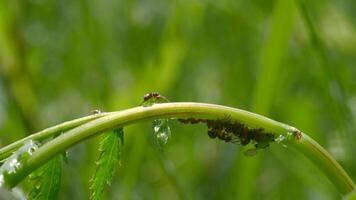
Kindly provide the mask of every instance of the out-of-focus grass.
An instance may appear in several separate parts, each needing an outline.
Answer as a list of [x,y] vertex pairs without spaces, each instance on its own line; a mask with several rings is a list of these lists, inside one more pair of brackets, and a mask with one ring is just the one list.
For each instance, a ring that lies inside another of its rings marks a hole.
[[[279,80],[281,76],[287,76],[283,73],[284,59],[287,54],[288,45],[294,23],[295,4],[293,0],[288,1],[280,0],[276,2],[272,18],[270,24],[270,29],[264,46],[261,50],[260,67],[257,78],[255,89],[253,93],[251,108],[254,112],[269,116],[275,94],[284,88],[279,87]],[[255,191],[258,186],[257,181],[260,169],[264,169],[261,165],[261,161],[264,156],[260,154],[252,158],[239,154],[235,163],[236,168],[239,169],[234,182],[236,194],[239,199],[256,199]]]

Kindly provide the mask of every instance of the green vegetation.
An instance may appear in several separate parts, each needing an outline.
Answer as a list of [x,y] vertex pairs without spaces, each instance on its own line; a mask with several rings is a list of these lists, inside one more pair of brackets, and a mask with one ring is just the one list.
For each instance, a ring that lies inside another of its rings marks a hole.
[[[192,103],[163,103],[144,107],[138,107],[117,112],[92,121],[72,129],[50,141],[46,143],[41,147],[32,149],[32,145],[27,147],[27,143],[17,151],[5,161],[1,168],[2,185],[12,188],[38,168],[45,164],[44,168],[40,174],[44,179],[49,179],[47,173],[51,174],[49,183],[54,182],[50,184],[43,180],[40,181],[39,186],[29,195],[35,199],[40,199],[36,196],[42,196],[50,197],[57,193],[59,185],[58,182],[61,169],[60,164],[57,159],[50,161],[53,157],[57,157],[63,152],[72,146],[92,136],[108,130],[146,120],[164,120],[161,118],[188,117],[188,121],[194,125],[197,121],[207,121],[209,137],[218,138],[227,142],[233,142],[232,136],[236,136],[236,142],[246,145],[254,141],[256,150],[267,148],[270,143],[277,142],[287,146],[291,146],[305,154],[310,159],[315,162],[334,184],[342,195],[346,195],[354,190],[356,186],[347,174],[342,168],[322,147],[309,137],[295,128],[249,112],[232,108],[210,104]],[[110,184],[116,164],[120,157],[123,139],[123,129],[119,128],[109,135],[103,138],[100,148],[101,154],[98,162],[98,166],[92,181],[91,191],[92,190],[91,199],[101,199],[105,184]],[[228,116],[228,119],[218,120],[210,120],[205,118],[222,118]],[[158,124],[159,128],[167,128],[167,124]],[[30,156],[24,157],[21,154],[29,152]],[[15,160],[18,165],[13,166],[11,162]],[[274,135],[274,139],[269,139],[270,135]],[[50,187],[49,189],[41,189],[44,187]],[[161,142],[159,147],[163,148]],[[41,182],[45,183],[42,187]],[[51,188],[54,184],[55,189]]]
[[[0,199],[18,198],[39,199],[237,199],[245,200],[260,199],[352,199],[356,195],[348,194],[354,187],[352,180],[356,180],[355,140],[356,124],[356,67],[356,23],[355,2],[351,0],[340,1],[270,0],[234,1],[230,0],[216,1],[159,1],[49,1],[45,0],[11,1],[0,1],[0,176]],[[149,96],[142,96],[153,91],[159,93]],[[4,185],[16,186],[11,190]],[[284,122],[293,126],[288,126],[275,121]],[[185,101],[205,103],[180,103]],[[242,111],[248,110],[259,115]]]

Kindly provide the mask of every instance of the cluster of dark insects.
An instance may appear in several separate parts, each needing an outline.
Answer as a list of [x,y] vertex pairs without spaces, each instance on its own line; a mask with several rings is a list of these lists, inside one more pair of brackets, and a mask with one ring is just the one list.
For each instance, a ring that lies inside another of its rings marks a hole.
[[222,119],[205,119],[195,118],[177,119],[182,123],[189,124],[206,123],[208,129],[208,133],[209,137],[213,139],[217,138],[226,142],[239,143],[245,146],[251,142],[255,143],[256,149],[260,149],[268,147],[271,142],[274,142],[275,137],[273,134],[264,132],[263,128],[259,128],[253,129],[254,128],[249,128],[243,124],[233,120],[229,117],[226,117]]

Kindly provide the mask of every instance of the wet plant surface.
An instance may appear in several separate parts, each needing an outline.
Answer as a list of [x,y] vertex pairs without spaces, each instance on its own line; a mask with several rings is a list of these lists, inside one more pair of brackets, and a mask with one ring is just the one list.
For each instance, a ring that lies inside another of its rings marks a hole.
[[[154,144],[158,149],[162,151],[167,143],[169,139],[171,136],[171,132],[169,124],[170,119],[157,119],[152,122],[153,134],[153,140]],[[166,103],[170,101],[165,97],[161,95],[157,92],[152,92],[144,95],[142,104],[141,105],[145,107],[148,107],[158,103]]]
[[[137,199],[272,200],[294,199],[311,200],[317,199],[330,200],[340,199],[340,193],[353,186],[327,154],[339,162],[352,179],[356,179],[355,141],[356,137],[356,23],[355,0],[335,1],[282,0],[270,1],[186,1],[182,0],[174,1],[117,1],[113,0],[57,1],[36,0],[22,1],[5,0],[0,2],[0,161],[3,166],[0,172],[0,199],[12,199],[15,193],[21,198],[40,198],[51,194],[61,200],[74,199],[79,200],[92,198],[133,200]],[[166,116],[142,118],[142,125],[130,120],[132,116],[140,116],[144,112],[166,107],[168,99],[172,102],[199,102],[246,110],[300,129],[277,127],[267,121],[261,124],[250,121],[228,112],[201,114],[199,109],[192,115],[183,112],[176,116],[173,107]],[[19,177],[25,174],[28,164],[30,160],[31,171],[39,175],[33,182],[27,178],[19,184],[8,177]],[[24,153],[14,154],[30,140],[39,146],[32,154]],[[125,145],[118,147],[121,140],[112,130],[124,127]],[[110,122],[121,113],[137,112],[119,124],[120,118]],[[89,179],[94,178],[96,169],[105,179],[97,178],[93,188]],[[122,152],[121,161],[109,162],[108,157],[116,158]],[[113,165],[117,166],[112,180],[110,172]],[[294,146],[301,147],[298,151],[304,155],[294,154]],[[305,155],[313,161],[316,165],[305,162]],[[11,191],[6,185],[17,185]],[[64,171],[58,177],[60,166]],[[187,124],[176,122],[179,118]],[[109,123],[97,124],[101,120]]]

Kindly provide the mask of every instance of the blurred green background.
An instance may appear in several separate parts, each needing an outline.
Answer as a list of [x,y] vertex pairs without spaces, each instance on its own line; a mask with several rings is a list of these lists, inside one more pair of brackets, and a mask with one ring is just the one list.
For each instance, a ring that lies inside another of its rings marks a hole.
[[[0,0],[0,145],[3,146],[34,132],[64,121],[87,115],[94,109],[113,111],[139,105],[145,93],[157,91],[172,101],[194,101],[221,104],[250,110],[297,127],[310,135],[329,151],[345,168],[352,178],[356,180],[356,131],[356,4],[354,0],[319,0],[315,1],[293,0],[220,0],[185,0],[167,1],[163,0],[99,1]],[[106,194],[106,199],[318,199],[339,199],[337,192],[330,182],[303,156],[277,144],[253,157],[245,157],[241,146],[208,139],[204,125],[183,126],[172,120],[171,124],[172,136],[164,152],[158,152],[149,140],[152,133],[150,122],[125,128],[125,146],[123,154],[122,166],[118,168],[112,185]],[[99,138],[94,138],[69,149],[69,163],[64,166],[60,199],[88,199],[89,177],[94,173]]]

